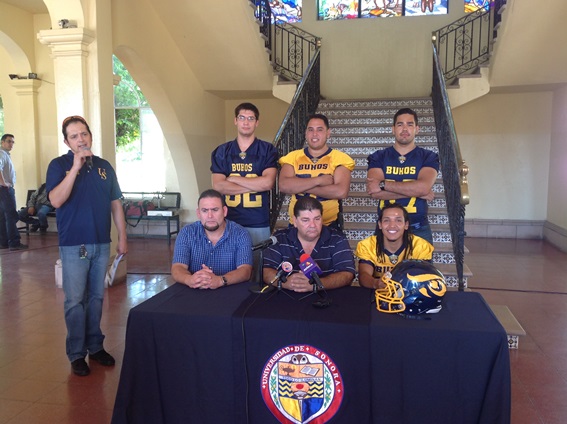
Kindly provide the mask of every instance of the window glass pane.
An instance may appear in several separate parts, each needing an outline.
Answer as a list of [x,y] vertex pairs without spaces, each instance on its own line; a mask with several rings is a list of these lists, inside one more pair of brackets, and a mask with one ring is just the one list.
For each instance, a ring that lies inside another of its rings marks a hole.
[[273,19],[285,22],[294,23],[301,22],[302,12],[302,0],[274,0],[269,2]]

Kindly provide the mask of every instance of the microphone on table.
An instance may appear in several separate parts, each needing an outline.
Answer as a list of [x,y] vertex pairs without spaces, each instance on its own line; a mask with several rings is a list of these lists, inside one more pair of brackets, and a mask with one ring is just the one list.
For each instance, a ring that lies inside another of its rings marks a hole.
[[260,249],[262,250],[270,246],[277,244],[277,239],[275,236],[271,236],[270,238],[261,242],[257,244],[252,247],[252,251],[255,251]]
[[[320,299],[312,303],[312,305],[317,308],[326,308],[331,305],[332,300],[326,296],[326,292],[322,283],[319,276],[322,274],[322,270],[311,257],[311,256],[304,253],[300,257],[300,262],[299,266],[304,275],[308,278],[310,282],[313,286],[313,292],[319,293]],[[322,290],[325,294],[321,293]]]
[[304,275],[309,279],[311,284],[315,284],[318,288],[322,288],[322,284],[319,276],[323,272],[313,259],[309,255],[304,253],[300,257],[300,262],[299,266]]
[[281,288],[281,284],[286,282],[288,277],[291,273],[293,271],[293,267],[291,263],[287,261],[283,261],[280,265],[276,274],[272,280],[270,281],[269,286],[273,286],[275,282],[280,290]]

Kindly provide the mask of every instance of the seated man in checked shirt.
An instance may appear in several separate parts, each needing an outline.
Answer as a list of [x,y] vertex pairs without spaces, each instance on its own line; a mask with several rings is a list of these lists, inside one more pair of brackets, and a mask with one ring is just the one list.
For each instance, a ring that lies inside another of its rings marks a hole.
[[243,227],[225,218],[228,211],[222,195],[217,190],[206,190],[200,196],[198,201],[197,216],[200,221],[186,226],[181,230],[176,240],[171,273],[176,282],[185,284],[192,288],[205,289],[214,289],[247,281],[251,278],[252,268],[252,244],[250,236]]

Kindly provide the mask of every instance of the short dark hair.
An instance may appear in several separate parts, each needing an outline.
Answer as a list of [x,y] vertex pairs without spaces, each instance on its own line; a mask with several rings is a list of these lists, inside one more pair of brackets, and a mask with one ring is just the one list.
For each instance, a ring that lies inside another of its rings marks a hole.
[[238,105],[235,109],[235,119],[239,115],[242,110],[248,110],[253,112],[257,121],[259,118],[260,114],[258,109],[255,105],[251,103],[246,102]]
[[4,142],[7,138],[12,137],[10,138],[15,138],[13,134],[5,133],[7,134],[5,134],[1,137],[0,142]]
[[405,114],[409,114],[413,116],[415,121],[415,125],[418,125],[418,118],[417,113],[413,110],[409,108],[403,108],[399,110],[398,110],[394,116],[393,120],[393,124],[395,127],[398,116]]
[[324,123],[327,129],[331,128],[330,127],[328,119],[325,115],[321,114],[313,114],[308,117],[306,126],[308,126],[309,122],[313,119],[318,119],[323,120]]
[[200,200],[204,198],[216,198],[220,199],[223,207],[226,206],[225,199],[223,195],[219,192],[216,190],[212,189],[208,189],[201,193],[198,199],[198,205],[200,201]]
[[322,216],[323,212],[323,206],[320,201],[313,197],[309,196],[303,196],[298,199],[295,204],[293,209],[293,213],[295,217],[299,217],[300,212],[306,210],[310,211],[315,210],[319,210]]
[[76,115],[72,116],[70,116],[64,119],[62,125],[62,133],[64,137],[65,140],[67,140],[67,127],[71,124],[77,122],[79,122],[85,125],[90,135],[92,136],[92,133],[88,124],[84,118],[80,116]]

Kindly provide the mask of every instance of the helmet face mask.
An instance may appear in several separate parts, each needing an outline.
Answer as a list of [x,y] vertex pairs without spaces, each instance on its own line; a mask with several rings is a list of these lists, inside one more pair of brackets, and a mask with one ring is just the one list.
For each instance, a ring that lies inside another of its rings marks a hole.
[[390,271],[386,273],[381,277],[385,287],[375,291],[377,309],[382,312],[389,313],[400,313],[408,315],[416,315],[438,313],[441,309],[442,299],[446,292],[446,284],[443,274],[428,262],[419,260],[404,260]]

